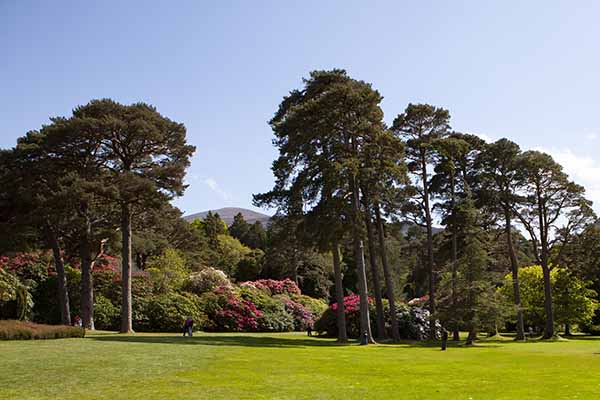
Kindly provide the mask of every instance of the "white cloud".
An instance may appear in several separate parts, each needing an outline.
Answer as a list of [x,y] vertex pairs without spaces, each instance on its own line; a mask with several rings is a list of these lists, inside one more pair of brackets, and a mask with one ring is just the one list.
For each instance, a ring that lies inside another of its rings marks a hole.
[[541,148],[539,150],[549,154],[559,163],[563,166],[565,172],[569,175],[572,180],[586,188],[586,197],[594,202],[594,208],[596,212],[600,214],[600,162],[590,157],[575,153],[569,149],[554,149],[550,150]]
[[598,134],[596,133],[589,133],[585,135],[588,140],[596,140],[598,138]]
[[215,193],[222,197],[225,201],[227,201],[231,200],[231,195],[220,187],[220,186],[216,181],[215,179],[211,178],[207,178],[202,182],[205,184]]

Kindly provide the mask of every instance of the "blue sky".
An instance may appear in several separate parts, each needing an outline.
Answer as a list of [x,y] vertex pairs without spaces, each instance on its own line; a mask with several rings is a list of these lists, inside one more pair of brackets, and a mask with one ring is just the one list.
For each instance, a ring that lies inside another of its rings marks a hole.
[[188,174],[189,191],[175,203],[187,213],[227,206],[251,207],[251,194],[269,189],[273,182],[270,166],[276,154],[267,122],[288,90],[301,86],[301,79],[314,69],[344,68],[354,77],[371,82],[384,96],[383,107],[388,124],[410,102],[426,102],[450,109],[454,129],[481,135],[491,140],[507,136],[525,148],[543,149],[554,155],[577,182],[584,184],[600,213],[600,22],[600,2],[588,1],[457,1],[421,2],[381,1],[277,1],[77,2],[39,2],[0,0],[0,148],[12,147],[19,136],[46,123],[49,116],[68,115],[73,108],[94,98],[109,97],[124,103],[143,101],[154,104],[162,114],[187,125],[189,141],[198,147]]

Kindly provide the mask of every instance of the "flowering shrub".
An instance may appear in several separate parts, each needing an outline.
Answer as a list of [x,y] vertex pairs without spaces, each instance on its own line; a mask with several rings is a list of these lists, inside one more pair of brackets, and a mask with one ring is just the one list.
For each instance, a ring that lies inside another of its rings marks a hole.
[[184,286],[184,290],[200,295],[217,287],[232,287],[231,283],[226,274],[222,271],[210,267],[206,267],[198,272],[192,273],[188,278]]
[[293,317],[293,328],[298,331],[305,330],[310,327],[311,329],[314,324],[313,314],[305,307],[300,303],[293,300],[288,297],[284,296],[280,296],[279,298],[285,306],[285,310]]
[[[221,286],[203,294],[200,299],[200,308],[208,317],[207,330],[218,331],[273,331],[282,332],[296,330],[303,330],[313,325],[315,321],[328,306],[322,301],[298,294],[297,286],[288,280],[281,282],[269,280],[262,280],[253,282],[246,282],[237,287]],[[281,293],[271,296],[272,291]]]
[[55,273],[54,265],[50,254],[46,252],[33,252],[29,253],[18,253],[12,256],[0,256],[0,269],[2,269],[17,276],[21,282],[26,283],[29,281],[39,282],[46,279],[50,275],[54,275]]
[[[360,295],[352,294],[344,297],[344,310],[346,314],[353,312],[356,312],[360,310]],[[338,304],[334,303],[331,307],[333,311],[337,311]],[[369,304],[372,304],[373,300],[372,298],[368,298]]]
[[251,286],[264,291],[272,295],[282,294],[295,295],[300,295],[301,291],[294,281],[287,278],[283,280],[262,279],[255,281],[251,281],[245,282],[240,285],[245,286]]
[[258,330],[258,323],[257,318],[263,315],[262,311],[258,310],[255,304],[250,301],[238,298],[233,291],[223,291],[224,297],[224,303],[221,309],[215,315],[214,322],[216,326],[221,328],[226,331],[253,331]]
[[[400,303],[396,305],[396,314],[399,327],[399,331],[400,337],[404,339],[419,340],[426,338],[429,327],[429,311],[425,308]],[[350,337],[358,338],[360,334],[360,300],[358,295],[351,295],[344,298],[344,306],[345,311],[347,332]],[[337,336],[337,327],[336,316],[337,304],[332,304],[315,323],[315,329],[316,331],[332,337]],[[391,324],[389,306],[387,300],[383,300],[386,326],[389,335],[391,336]],[[371,298],[369,299],[370,309],[371,326],[375,326],[376,322],[375,307]],[[436,337],[441,333],[441,325],[436,320]]]
[[262,311],[258,310],[255,304],[250,301],[240,298],[234,291],[227,287],[218,287],[209,292],[205,293],[200,299],[200,310],[206,314],[208,318],[206,330],[219,331],[254,331],[258,330],[258,318],[262,315]]

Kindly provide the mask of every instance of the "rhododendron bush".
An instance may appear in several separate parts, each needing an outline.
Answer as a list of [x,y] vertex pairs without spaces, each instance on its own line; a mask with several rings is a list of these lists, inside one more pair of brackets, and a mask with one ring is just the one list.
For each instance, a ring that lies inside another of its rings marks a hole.
[[[406,304],[398,304],[396,307],[396,313],[399,326],[400,338],[407,339],[419,340],[425,338],[429,327],[429,311],[423,307]],[[360,297],[355,294],[344,297],[344,309],[346,318],[347,332],[350,337],[358,338],[360,334]],[[332,337],[337,336],[336,312],[338,305],[335,303],[329,307],[315,323],[315,330],[320,333]],[[391,323],[389,309],[389,303],[384,299],[384,309],[387,332],[391,337]],[[371,326],[375,326],[375,309],[373,299],[369,298]],[[436,326],[438,331],[442,328],[436,321]]]
[[207,315],[208,321],[204,329],[214,331],[282,331],[303,330],[313,325],[315,321],[326,308],[325,302],[315,299],[307,300],[306,296],[302,296],[296,284],[289,279],[284,281],[264,280],[243,283],[236,287],[222,286],[202,295],[200,299],[200,310]]
[[263,279],[254,281],[250,281],[242,283],[243,286],[248,286],[256,288],[264,291],[271,295],[283,294],[292,295],[300,295],[301,291],[295,282],[288,278],[283,280]]
[[[264,279],[234,285],[223,271],[207,267],[197,272],[189,272],[177,280],[182,282],[176,285],[155,272],[164,269],[168,272],[170,264],[164,262],[146,271],[135,271],[132,275],[132,320],[134,331],[180,331],[185,318],[192,317],[195,322],[195,328],[214,331],[249,332],[266,331],[281,332],[306,329],[313,326],[315,322],[327,308],[326,302],[303,295],[296,283],[289,279],[280,280]],[[60,324],[60,309],[57,296],[58,282],[51,257],[48,253],[36,252],[0,258],[0,318],[18,318],[22,313],[17,313],[17,287],[29,290],[34,304],[33,311],[28,315],[36,322],[51,324]],[[121,296],[120,260],[105,254],[96,260],[93,266],[95,329],[114,330],[119,329]],[[68,284],[70,308],[73,317],[80,314],[81,303],[80,298],[81,273],[77,260],[65,260],[65,270]],[[157,258],[154,264],[161,263],[162,258]],[[184,266],[178,269],[184,271]]]

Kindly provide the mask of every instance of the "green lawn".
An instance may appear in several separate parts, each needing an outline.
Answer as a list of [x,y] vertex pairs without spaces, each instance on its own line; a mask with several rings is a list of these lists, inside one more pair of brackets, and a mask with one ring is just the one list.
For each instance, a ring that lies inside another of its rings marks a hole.
[[133,336],[106,334],[80,339],[0,342],[0,399],[344,399],[586,399],[600,399],[600,339],[521,343],[505,342],[482,342],[471,348],[451,347],[444,353],[437,347],[417,344],[358,346],[339,346],[329,340],[308,338],[300,334],[199,334],[192,339],[171,335],[140,334]]

